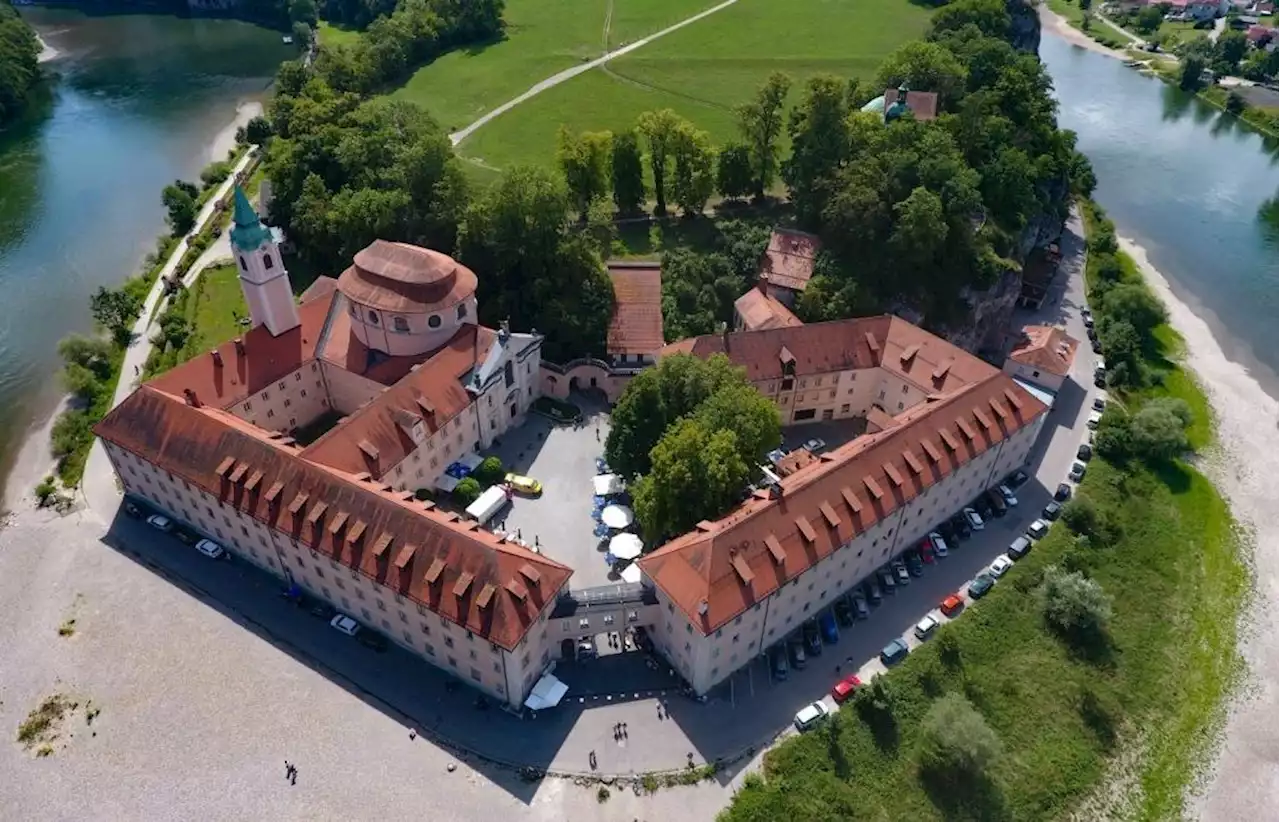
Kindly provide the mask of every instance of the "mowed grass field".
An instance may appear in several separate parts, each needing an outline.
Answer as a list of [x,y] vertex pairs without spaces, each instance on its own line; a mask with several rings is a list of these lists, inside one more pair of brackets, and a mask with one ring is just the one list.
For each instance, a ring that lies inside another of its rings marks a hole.
[[871,78],[885,56],[903,43],[923,35],[932,9],[903,0],[793,0],[785,4],[770,0],[743,0],[603,66],[548,90],[482,127],[458,147],[463,156],[493,169],[528,163],[546,165],[554,163],[556,132],[562,123],[572,130],[620,130],[631,126],[642,111],[670,107],[722,142],[737,135],[733,108],[747,100],[772,71],[784,71],[793,77],[792,101],[806,78],[825,71],[845,77]]
[[452,133],[540,81],[673,24],[715,4],[720,0],[508,0],[504,14],[507,25],[505,40],[454,51],[419,69],[394,96],[410,100],[427,109]]

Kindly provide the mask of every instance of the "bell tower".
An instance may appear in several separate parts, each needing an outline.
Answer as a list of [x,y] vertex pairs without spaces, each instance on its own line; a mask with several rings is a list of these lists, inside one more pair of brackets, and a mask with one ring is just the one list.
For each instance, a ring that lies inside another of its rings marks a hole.
[[254,326],[265,325],[273,337],[299,326],[299,317],[286,270],[278,248],[268,227],[263,224],[241,188],[236,186],[234,196],[234,224],[230,232],[230,240],[236,263],[243,292]]

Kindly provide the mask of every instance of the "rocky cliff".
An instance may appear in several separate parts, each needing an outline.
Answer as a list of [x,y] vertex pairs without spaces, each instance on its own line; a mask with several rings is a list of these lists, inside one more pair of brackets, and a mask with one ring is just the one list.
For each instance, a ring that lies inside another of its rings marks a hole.
[[1033,0],[1006,0],[1006,7],[1012,22],[1010,41],[1017,50],[1033,53],[1038,53],[1041,34],[1041,26],[1039,16],[1035,7]]

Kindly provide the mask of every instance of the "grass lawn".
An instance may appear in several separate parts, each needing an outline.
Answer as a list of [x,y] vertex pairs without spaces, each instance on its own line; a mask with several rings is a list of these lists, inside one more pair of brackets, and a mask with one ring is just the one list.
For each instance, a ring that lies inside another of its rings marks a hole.
[[337,26],[326,21],[320,21],[318,28],[319,42],[323,45],[347,45],[353,43],[360,38],[361,33],[356,30]]
[[733,107],[747,100],[770,73],[778,69],[792,75],[795,90],[811,75],[826,71],[846,77],[871,77],[887,54],[901,44],[922,35],[932,9],[903,0],[885,0],[873,4],[848,0],[799,0],[785,5],[767,0],[740,0],[737,4],[667,36],[617,60],[541,94],[485,126],[459,147],[462,154],[499,168],[519,163],[553,164],[556,132],[562,123],[574,130],[629,128],[642,111],[670,107],[722,142],[736,135]]
[[543,79],[682,20],[714,4],[716,0],[520,0],[508,0],[504,14],[507,25],[505,40],[456,50],[419,69],[394,95],[417,103],[432,113],[450,132],[458,130],[490,110],[520,94]]
[[146,364],[145,376],[154,376],[245,332],[247,327],[239,324],[236,318],[249,316],[234,263],[207,267],[197,279],[193,286],[176,297],[166,312],[179,312],[187,320],[191,332],[185,344],[179,349],[154,349]]

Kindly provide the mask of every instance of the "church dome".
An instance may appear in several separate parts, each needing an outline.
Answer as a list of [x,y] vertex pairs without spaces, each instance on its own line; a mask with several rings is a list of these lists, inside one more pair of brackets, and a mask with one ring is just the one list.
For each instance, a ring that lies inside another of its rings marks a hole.
[[396,314],[430,314],[472,299],[476,291],[477,279],[473,272],[447,255],[430,249],[403,243],[378,240],[356,254],[352,264],[339,278],[337,287],[352,303]]

